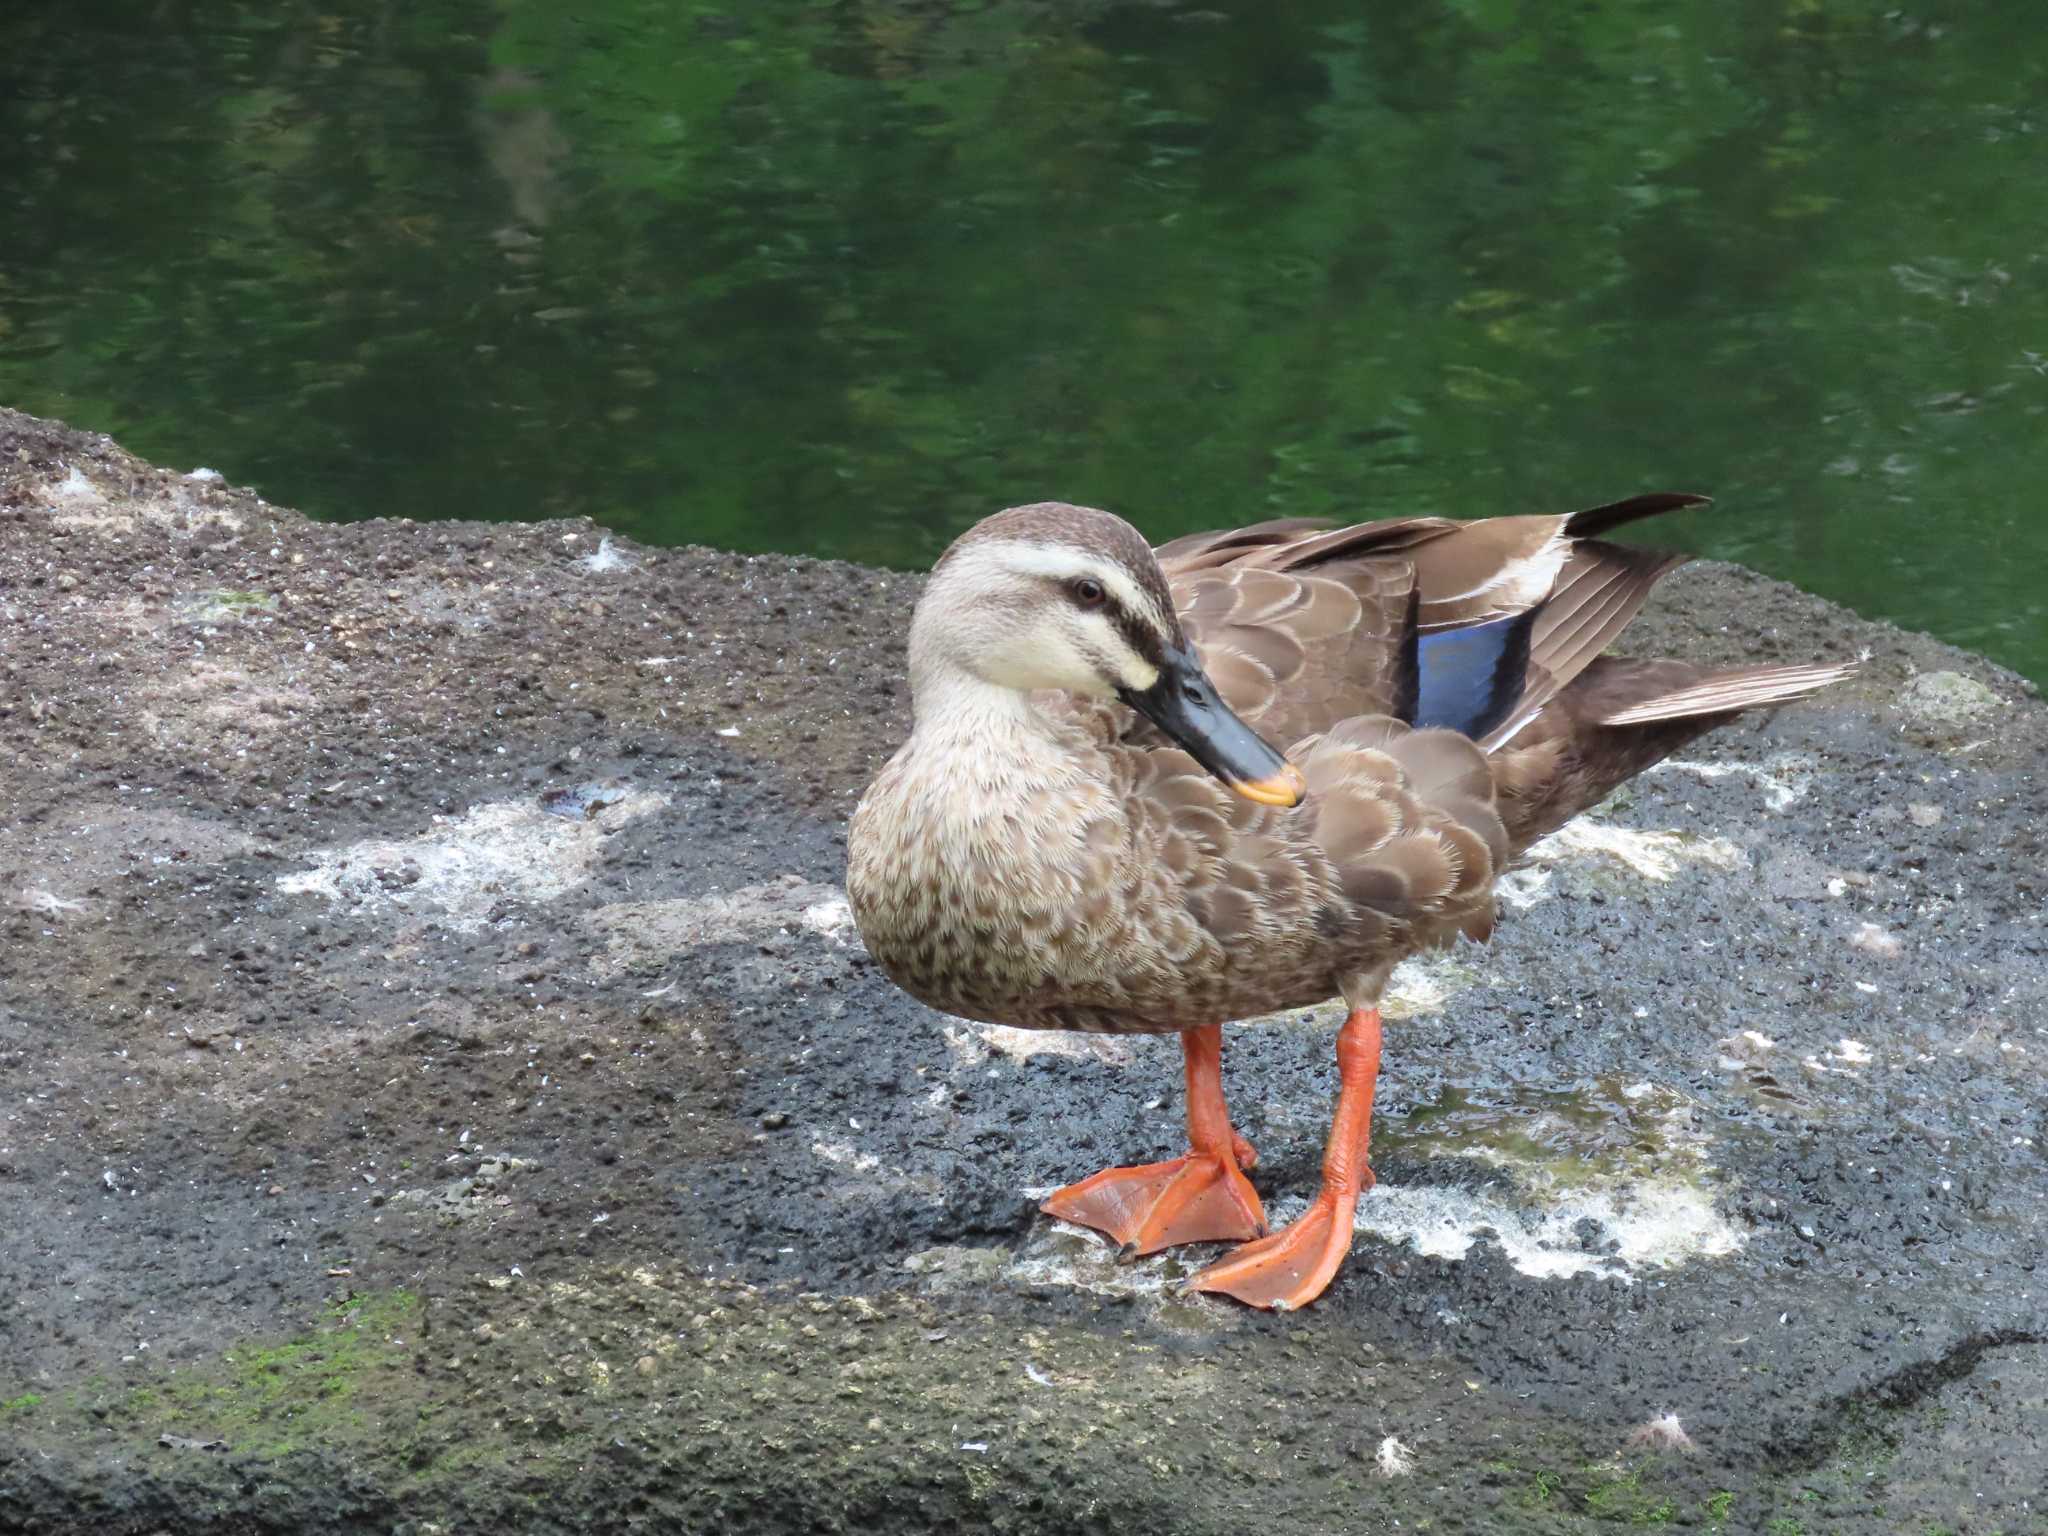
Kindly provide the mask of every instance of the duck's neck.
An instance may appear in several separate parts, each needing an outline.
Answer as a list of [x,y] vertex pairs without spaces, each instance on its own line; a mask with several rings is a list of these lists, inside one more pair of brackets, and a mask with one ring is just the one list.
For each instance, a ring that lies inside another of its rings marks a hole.
[[932,669],[913,677],[913,735],[981,733],[1011,735],[1044,729],[1043,719],[1024,692],[988,682],[960,669]]
[[969,672],[947,668],[911,680],[911,741],[920,745],[983,743],[998,751],[1007,743],[1042,745],[1049,734],[1047,721],[1027,694],[978,678]]
[[1076,758],[1074,738],[1023,691],[985,681],[961,669],[945,668],[913,676],[914,726],[906,751],[914,757],[945,766],[959,788],[985,800],[1009,792],[1067,786],[1088,775],[1089,765]]

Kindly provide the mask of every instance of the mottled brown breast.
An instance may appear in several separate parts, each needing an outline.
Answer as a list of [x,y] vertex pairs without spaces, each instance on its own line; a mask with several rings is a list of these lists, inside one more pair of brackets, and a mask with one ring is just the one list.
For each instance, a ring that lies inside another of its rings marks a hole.
[[[1021,1027],[1167,1032],[1312,1003],[1343,989],[1351,977],[1382,973],[1405,953],[1490,924],[1492,879],[1505,844],[1484,759],[1462,737],[1411,729],[1385,716],[1353,721],[1304,744],[1298,756],[1312,791],[1304,806],[1281,811],[1230,793],[1182,751],[1115,741],[1119,711],[1045,695],[1039,704],[1059,726],[1061,771],[1080,774],[1057,788],[1039,781],[1051,762],[1043,746],[978,743],[972,764],[962,762],[968,744],[899,754],[861,803],[850,840],[849,894],[870,952],[905,989],[947,1012]],[[970,805],[947,789],[965,780],[980,786]]]

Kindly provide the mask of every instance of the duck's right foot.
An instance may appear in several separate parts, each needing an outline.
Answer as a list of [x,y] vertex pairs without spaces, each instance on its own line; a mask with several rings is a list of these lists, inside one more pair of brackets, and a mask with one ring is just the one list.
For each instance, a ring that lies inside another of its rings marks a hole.
[[1266,1228],[1261,1201],[1241,1170],[1255,1162],[1251,1147],[1241,1137],[1233,1136],[1231,1154],[1191,1152],[1179,1158],[1148,1165],[1107,1169],[1055,1192],[1040,1206],[1047,1214],[1106,1233],[1135,1254],[1146,1254],[1179,1244],[1206,1241],[1245,1241],[1264,1234]]

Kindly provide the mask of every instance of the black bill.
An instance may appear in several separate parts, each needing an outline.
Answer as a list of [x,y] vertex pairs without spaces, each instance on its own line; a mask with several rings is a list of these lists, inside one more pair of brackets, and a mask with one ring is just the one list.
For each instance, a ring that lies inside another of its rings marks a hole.
[[1143,714],[1228,787],[1254,802],[1283,807],[1297,806],[1306,794],[1306,783],[1297,769],[1239,718],[1224,703],[1192,650],[1184,646],[1166,652],[1157,682],[1145,691],[1119,690],[1126,703]]

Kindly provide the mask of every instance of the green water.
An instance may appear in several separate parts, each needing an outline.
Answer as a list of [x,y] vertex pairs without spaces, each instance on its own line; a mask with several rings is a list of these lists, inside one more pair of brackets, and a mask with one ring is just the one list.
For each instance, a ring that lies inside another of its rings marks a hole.
[[1563,508],[1654,486],[1712,491],[1721,502],[1657,532],[2048,675],[2048,19],[2034,0],[1437,0],[1194,7],[1013,0],[751,0],[722,9],[681,0],[13,1],[0,9],[0,401],[109,431],[160,462],[210,466],[325,518],[589,515],[640,538],[924,564],[956,530],[999,505],[1054,495],[1118,508],[1156,535],[1285,512],[1351,517]]

